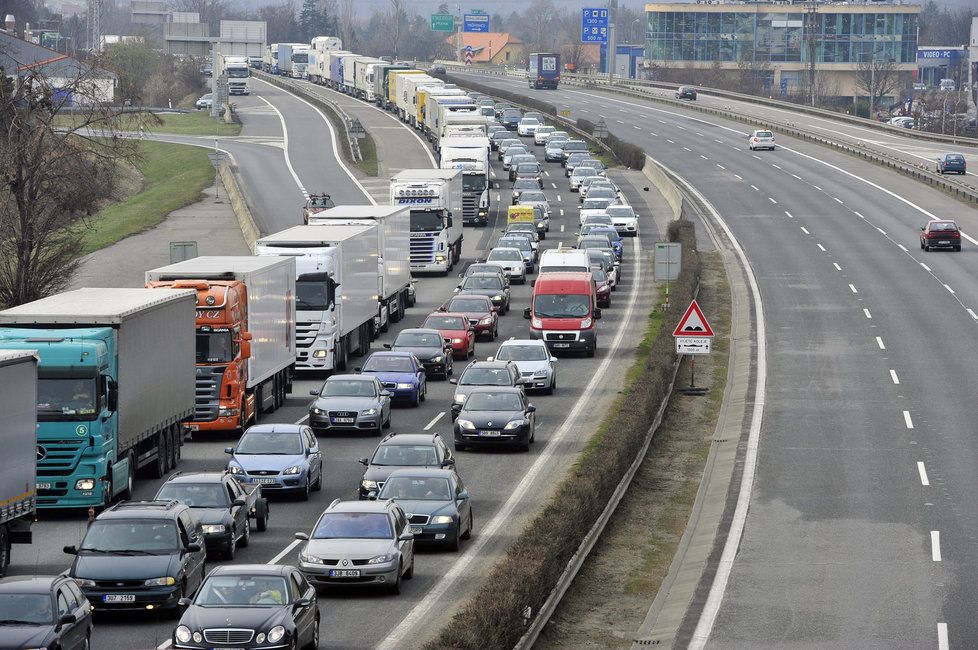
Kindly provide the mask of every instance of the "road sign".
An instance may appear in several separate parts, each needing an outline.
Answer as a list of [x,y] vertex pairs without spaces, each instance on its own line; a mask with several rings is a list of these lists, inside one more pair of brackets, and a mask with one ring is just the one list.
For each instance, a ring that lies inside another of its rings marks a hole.
[[699,354],[710,354],[711,350],[711,343],[712,339],[708,337],[697,337],[683,336],[675,338],[675,342],[676,354],[698,355]]
[[677,280],[681,266],[682,252],[682,244],[677,242],[656,242],[654,252],[654,279],[658,282]]
[[183,242],[170,242],[170,263],[172,264],[194,258],[198,257],[198,245],[197,241],[187,241]]
[[571,111],[567,109],[563,109],[559,111],[558,115],[562,117],[570,117],[571,115]]
[[463,17],[463,32],[471,32],[488,33],[490,30],[490,18],[488,14],[465,14]]
[[465,50],[464,61],[465,65],[471,65],[473,60],[473,52],[471,48]]
[[695,298],[690,304],[675,330],[672,336],[679,337],[713,337],[714,333],[706,319]]
[[593,136],[598,139],[603,139],[607,138],[609,134],[607,126],[603,118],[601,118],[598,123],[594,125],[592,132]]
[[608,43],[609,21],[609,10],[606,8],[584,8],[582,12],[581,43]]
[[350,121],[349,129],[349,133],[354,137],[359,139],[365,137],[366,133],[365,129],[361,122],[356,118]]
[[431,31],[453,32],[455,29],[454,15],[450,14],[431,14]]

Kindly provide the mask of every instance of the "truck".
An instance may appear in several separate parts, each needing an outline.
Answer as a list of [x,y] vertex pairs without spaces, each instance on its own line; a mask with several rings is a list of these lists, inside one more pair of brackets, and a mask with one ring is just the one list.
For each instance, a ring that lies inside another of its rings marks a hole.
[[560,53],[530,53],[528,56],[527,77],[530,88],[538,89],[542,88],[557,89],[560,79]]
[[247,56],[226,56],[224,59],[225,70],[228,78],[228,92],[232,95],[246,95],[250,94],[250,70],[249,61]]
[[267,44],[263,57],[262,67],[265,72],[273,74],[278,74],[277,66],[278,58],[278,43]]
[[0,530],[0,577],[4,576],[10,563],[11,543],[28,544],[32,542],[30,527],[36,511],[36,464],[44,448],[37,445],[37,376],[38,356],[34,350],[2,350],[0,354],[0,423],[0,441],[5,451],[0,457]]
[[237,432],[256,422],[260,413],[273,411],[282,405],[291,389],[296,360],[296,348],[293,335],[295,319],[295,263],[290,259],[272,260],[249,256],[201,256],[148,271],[145,275],[146,287],[158,290],[194,290],[197,306],[195,315],[196,337],[196,398],[194,414],[189,426],[192,431],[211,432]]
[[378,312],[378,304],[377,225],[323,227],[303,224],[259,239],[256,244],[256,255],[286,257],[295,260],[296,314],[295,326],[296,370],[329,372],[346,370],[349,356],[366,354],[373,336],[374,320]]
[[291,76],[293,47],[293,43],[279,43],[277,50],[277,58],[273,74],[285,76]]
[[407,77],[415,75],[424,75],[424,71],[413,69],[392,70],[388,75],[388,92],[386,102],[386,109],[400,116],[400,113],[397,100],[403,90],[403,85]]
[[422,88],[429,87],[439,87],[444,85],[444,81],[425,75],[411,75],[404,78],[398,93],[398,111],[402,120],[416,128],[420,128],[417,120],[418,110],[418,95]]
[[376,225],[378,238],[376,249],[378,253],[378,285],[379,307],[375,329],[386,333],[390,323],[397,322],[403,318],[405,309],[413,303],[411,287],[410,250],[411,234],[411,211],[409,206],[381,205],[348,205],[325,210],[310,215],[309,224],[330,226],[345,225]]
[[428,85],[422,86],[417,89],[416,105],[416,114],[415,119],[418,129],[424,131],[428,113],[428,109],[432,105],[430,100],[434,97],[446,97],[451,96],[464,98],[473,101],[465,93],[462,89],[452,86],[443,85]]
[[115,497],[131,498],[137,470],[145,468],[157,479],[177,465],[185,431],[182,423],[194,414],[194,360],[196,292],[189,290],[163,292],[142,288],[85,288],[64,292],[0,312],[0,349],[33,349],[38,353],[37,442],[39,448],[36,487],[38,508],[105,508]]
[[436,123],[439,116],[438,105],[445,105],[457,110],[467,110],[476,111],[476,106],[474,100],[467,96],[463,90],[456,88],[434,87],[424,87],[419,94],[419,102],[418,115],[419,127],[431,140],[431,135],[436,129]]
[[483,136],[471,137],[452,136],[442,139],[439,144],[440,168],[445,169],[457,169],[462,171],[463,206],[462,213],[463,222],[482,226],[487,225],[490,206],[489,151],[489,139]]
[[407,66],[384,62],[367,66],[367,75],[369,84],[367,88],[366,101],[370,102],[382,107],[386,107],[386,100],[388,93],[388,84],[391,72],[401,70],[406,70],[411,69]]
[[290,76],[294,78],[302,79],[306,78],[309,58],[310,45],[294,43],[292,46],[292,53],[291,60],[292,64],[290,72]]
[[412,273],[425,273],[434,272],[446,275],[460,258],[462,245],[462,224],[459,219],[463,206],[463,172],[459,169],[410,169],[400,171],[391,178],[390,191],[390,202],[395,205],[410,206],[410,264]]
[[376,65],[383,65],[387,62],[371,57],[359,57],[354,60],[354,96],[360,99],[367,100],[367,94],[372,84],[372,79],[370,74]]
[[434,129],[428,138],[433,142],[436,151],[440,150],[442,140],[454,137],[466,137],[487,138],[487,118],[476,110],[467,110],[457,105],[438,103]]
[[309,80],[316,84],[322,85],[328,75],[328,59],[327,52],[342,49],[342,42],[340,38],[329,36],[318,36],[311,39],[309,54],[309,60],[307,68],[307,76]]
[[343,74],[343,58],[354,55],[351,52],[343,50],[333,50],[327,52],[328,64],[328,73],[326,79],[326,85],[330,88],[336,90],[340,90],[342,86]]
[[342,81],[340,89],[344,93],[353,96],[355,93],[355,63],[359,60],[363,60],[372,58],[356,54],[353,54],[342,58]]

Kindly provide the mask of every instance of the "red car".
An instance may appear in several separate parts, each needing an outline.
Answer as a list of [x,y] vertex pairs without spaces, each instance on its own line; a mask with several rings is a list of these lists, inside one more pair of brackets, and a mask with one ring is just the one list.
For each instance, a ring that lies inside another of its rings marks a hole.
[[926,226],[921,227],[920,240],[920,248],[929,252],[932,248],[948,248],[955,251],[961,251],[961,234],[955,222],[950,220],[933,220],[928,222]]
[[598,268],[592,268],[592,276],[594,280],[598,307],[604,308],[611,307],[611,289],[606,272],[602,269]]
[[494,307],[490,298],[485,296],[471,295],[452,297],[450,300],[439,308],[441,312],[463,313],[468,319],[471,327],[475,329],[476,336],[483,335],[490,341],[494,340],[498,334],[498,309]]
[[471,326],[465,313],[435,312],[427,317],[421,327],[439,330],[444,339],[451,342],[454,358],[469,359],[475,352],[476,331]]

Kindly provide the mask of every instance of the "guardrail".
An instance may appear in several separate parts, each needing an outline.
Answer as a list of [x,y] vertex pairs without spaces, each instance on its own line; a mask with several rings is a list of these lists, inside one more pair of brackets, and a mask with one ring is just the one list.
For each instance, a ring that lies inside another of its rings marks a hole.
[[250,209],[239,184],[235,172],[228,161],[224,159],[218,167],[218,172],[229,198],[229,202],[237,220],[243,237],[250,250],[254,253],[256,240],[261,237],[261,231]]

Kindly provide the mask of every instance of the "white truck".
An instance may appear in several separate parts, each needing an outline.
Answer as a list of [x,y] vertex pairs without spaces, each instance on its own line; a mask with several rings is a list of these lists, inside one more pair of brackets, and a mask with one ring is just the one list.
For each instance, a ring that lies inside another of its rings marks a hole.
[[439,114],[435,121],[436,127],[431,134],[430,138],[434,145],[436,151],[440,150],[442,140],[454,137],[464,137],[487,138],[487,118],[476,110],[453,110],[454,106],[438,104]]
[[343,58],[356,55],[346,50],[331,50],[326,53],[326,60],[324,74],[324,81],[325,85],[334,90],[340,90],[342,85],[343,75]]
[[382,60],[370,57],[357,57],[354,61],[354,84],[353,93],[356,98],[368,100],[368,90],[371,89],[372,79],[370,73],[375,65],[387,63]]
[[410,241],[411,211],[409,206],[385,205],[356,205],[352,206],[340,206],[310,215],[309,224],[329,226],[350,225],[377,225],[378,277],[379,309],[376,330],[387,332],[390,323],[401,321],[405,309],[413,303],[410,261]]
[[385,62],[367,65],[367,75],[369,85],[367,90],[366,101],[385,107],[388,94],[388,85],[390,72],[397,70],[411,69],[407,66]]
[[444,82],[423,73],[422,75],[399,75],[397,103],[398,113],[403,121],[417,128],[417,120],[418,106],[417,101],[418,89],[427,86],[442,86]]
[[224,68],[228,78],[228,91],[230,95],[246,95],[250,94],[250,70],[249,61],[247,56],[224,56]]
[[462,224],[460,220],[463,205],[463,179],[461,169],[409,169],[396,173],[391,180],[390,191],[391,203],[400,206],[410,206],[410,264],[412,273],[425,273],[434,272],[446,275],[460,258],[462,245]]
[[377,225],[323,227],[303,224],[257,240],[256,253],[260,256],[286,256],[294,258],[296,263],[296,307],[295,338],[297,349],[297,369],[329,372],[346,370],[348,358],[355,354],[364,355],[369,349],[378,308]]
[[490,208],[489,151],[489,139],[483,136],[473,137],[452,136],[442,139],[439,144],[440,168],[445,169],[456,169],[462,171],[463,204],[462,215],[463,222],[483,226],[488,224],[488,216]]
[[357,61],[370,59],[373,58],[354,54],[343,58],[342,66],[342,87],[339,89],[346,94],[353,96],[355,95],[356,72],[355,65]]
[[437,120],[439,116],[438,105],[445,105],[458,106],[462,110],[476,110],[475,102],[460,89],[441,87],[436,88],[428,87],[423,91],[424,105],[421,112],[422,116],[421,130],[427,135],[433,133],[436,129]]
[[309,58],[310,46],[306,44],[293,43],[292,46],[292,54],[291,59],[292,65],[290,75],[292,78],[302,79],[306,78]]
[[291,76],[293,47],[293,43],[278,43],[276,61],[273,70],[273,74],[284,76]]
[[262,65],[263,71],[273,74],[277,74],[278,48],[278,43],[267,44],[264,52]]
[[3,577],[10,562],[11,543],[30,544],[32,540],[30,528],[36,509],[36,462],[43,449],[37,446],[37,376],[38,356],[34,350],[0,350],[0,423],[0,444],[5,452],[0,455],[0,512],[0,577]]
[[309,60],[307,68],[307,76],[310,81],[320,85],[324,84],[329,72],[327,52],[334,50],[342,50],[342,42],[340,38],[331,36],[318,36],[311,39],[309,54]]

